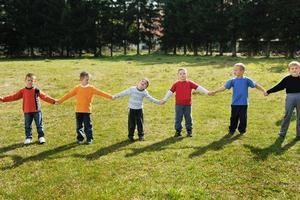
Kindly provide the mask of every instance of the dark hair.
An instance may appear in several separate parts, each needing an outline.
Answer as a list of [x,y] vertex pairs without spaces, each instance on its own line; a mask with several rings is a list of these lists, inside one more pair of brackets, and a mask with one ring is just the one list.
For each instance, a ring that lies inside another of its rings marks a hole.
[[91,75],[87,72],[83,71],[80,73],[80,80],[84,78],[85,77],[89,77]]
[[27,77],[30,78],[34,78],[35,80],[36,76],[32,73],[27,73],[25,77],[25,81],[27,78]]

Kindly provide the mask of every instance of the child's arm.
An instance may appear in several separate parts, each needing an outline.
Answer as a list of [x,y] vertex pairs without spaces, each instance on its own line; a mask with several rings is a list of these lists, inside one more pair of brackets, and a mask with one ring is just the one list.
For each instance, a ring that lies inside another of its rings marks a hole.
[[23,97],[22,90],[21,90],[17,91],[17,92],[13,94],[8,96],[2,97],[2,102],[9,102],[18,100],[22,98]]
[[61,103],[62,103],[68,99],[76,95],[77,91],[77,87],[74,88],[67,93],[61,98],[56,102]]
[[147,92],[149,91],[146,91],[146,95],[145,96],[148,100],[149,101],[156,104],[160,105],[161,103],[161,101],[154,98]]
[[0,102],[3,102],[3,98],[1,96],[0,98]]
[[160,102],[160,104],[164,104],[173,94],[174,93],[170,90],[168,90],[164,97]]
[[266,91],[266,94],[269,95],[269,94],[277,92],[285,89],[286,87],[286,78],[283,79],[277,84],[270,89]]
[[96,88],[94,88],[93,94],[106,98],[112,100],[112,95],[111,95]]
[[132,94],[131,93],[131,88],[129,88],[121,92],[114,95],[113,95],[112,99],[114,99],[118,98],[128,95]]
[[39,91],[39,96],[42,100],[51,104],[55,104],[57,100],[45,94],[41,91]]
[[207,95],[209,94],[209,91],[203,87],[199,85],[196,89],[196,91],[202,92],[203,93]]
[[219,88],[218,89],[213,91],[212,93],[214,94],[225,91],[226,90],[228,89],[224,87],[226,86],[223,86]]
[[259,90],[266,96],[267,94],[266,90],[260,85],[261,84],[256,83],[255,88]]

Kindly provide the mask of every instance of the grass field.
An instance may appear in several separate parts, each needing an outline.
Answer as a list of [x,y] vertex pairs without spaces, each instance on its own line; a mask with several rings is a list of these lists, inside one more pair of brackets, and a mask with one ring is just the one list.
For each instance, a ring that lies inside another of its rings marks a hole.
[[[24,135],[22,101],[0,104],[0,199],[111,199],[115,200],[128,199],[140,200],[145,199],[300,199],[300,142],[295,142],[295,116],[293,119],[285,141],[276,140],[284,110],[285,91],[265,97],[256,89],[251,89],[247,132],[244,136],[235,135],[230,138],[226,137],[230,113],[231,90],[212,97],[197,93],[193,94],[193,109],[194,137],[174,139],[174,96],[163,107],[144,101],[145,131],[145,141],[132,143],[127,142],[127,97],[112,102],[95,96],[93,104],[94,145],[76,145],[75,140],[75,129],[74,98],[58,106],[42,103],[45,131],[47,141],[45,145],[33,144],[29,146],[23,146]],[[216,89],[232,76],[232,65],[237,62],[244,62],[247,66],[247,75],[268,89],[287,74],[287,63],[291,60],[279,59],[261,59],[221,57],[165,56],[133,56],[96,59],[36,60],[0,60],[1,77],[0,84],[0,97],[9,94],[24,86],[24,77],[27,72],[34,72],[38,79],[37,85],[46,93],[57,99],[78,83],[78,75],[84,69],[92,74],[91,84],[107,92],[114,94],[136,84],[141,77],[148,77],[151,82],[148,90],[152,96],[161,99],[177,78],[176,73],[177,68],[182,66],[188,69],[190,79],[209,89]],[[38,139],[34,128],[34,141]]]

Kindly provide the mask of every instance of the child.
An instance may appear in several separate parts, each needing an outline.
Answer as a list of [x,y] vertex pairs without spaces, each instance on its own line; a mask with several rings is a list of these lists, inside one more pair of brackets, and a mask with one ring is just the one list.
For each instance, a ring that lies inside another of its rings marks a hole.
[[143,99],[146,98],[151,102],[158,104],[160,104],[160,101],[154,98],[150,95],[146,89],[149,85],[149,80],[145,78],[141,79],[143,80],[140,80],[137,86],[133,86],[117,94],[113,95],[113,99],[114,99],[128,95],[130,95],[128,107],[129,107],[128,118],[128,138],[132,143],[134,140],[134,135],[135,127],[137,126],[139,141],[144,141],[144,128],[143,107]]
[[299,77],[300,69],[300,63],[295,61],[293,61],[289,63],[288,67],[289,75],[284,78],[276,85],[267,91],[266,96],[272,93],[274,93],[281,90],[286,89],[286,97],[285,110],[285,114],[283,120],[281,124],[281,128],[279,134],[280,137],[284,138],[287,132],[290,122],[293,111],[296,106],[297,113],[297,117],[296,140],[300,140],[300,75]]
[[192,121],[191,110],[192,100],[191,95],[192,89],[194,89],[205,94],[211,94],[209,91],[195,83],[189,80],[187,80],[187,71],[185,68],[182,68],[178,69],[178,78],[179,80],[173,84],[171,88],[166,94],[161,103],[165,103],[176,91],[176,98],[175,102],[176,106],[175,111],[176,115],[175,116],[175,137],[179,137],[181,136],[182,126],[181,124],[184,116],[185,120],[185,124],[187,132],[187,137],[192,137]]
[[[61,98],[57,102],[62,103],[68,99],[74,96],[75,96],[76,100],[75,115],[76,113],[76,125],[77,139],[77,143],[79,144],[83,143],[84,138],[84,134],[85,133],[87,141],[87,144],[92,144],[93,142],[93,134],[91,118],[91,103],[93,99],[93,95],[96,95],[104,97],[108,99],[112,99],[112,96],[104,92],[99,90],[95,87],[91,85],[89,85],[89,82],[90,74],[84,71],[80,73],[80,84],[76,86]],[[83,133],[83,126],[84,127],[84,131]]]
[[[245,68],[246,68],[244,64],[242,63],[236,63],[233,69],[233,73],[236,77],[227,81],[224,86],[223,86],[215,91],[212,92],[213,95],[219,92],[225,91],[227,89],[233,88],[233,92],[231,108],[231,113],[229,130],[228,134],[230,135],[234,134],[235,131],[238,125],[238,129],[240,133],[240,134],[244,134],[246,132],[247,122],[248,95],[248,87],[255,88],[259,90],[265,94],[266,92],[264,88],[249,78],[245,76],[244,77]],[[238,124],[239,121],[239,126]]]
[[25,88],[20,89],[19,91],[11,95],[0,98],[0,101],[4,102],[8,102],[15,101],[21,99],[23,99],[23,107],[25,127],[25,135],[26,137],[24,143],[26,145],[30,144],[32,141],[32,121],[34,120],[35,122],[38,134],[38,140],[40,144],[44,144],[45,143],[45,139],[43,127],[43,122],[40,101],[39,103],[39,98],[40,98],[44,101],[49,103],[54,104],[56,100],[46,95],[36,87],[34,85],[36,81],[36,76],[32,73],[28,73],[25,77]]

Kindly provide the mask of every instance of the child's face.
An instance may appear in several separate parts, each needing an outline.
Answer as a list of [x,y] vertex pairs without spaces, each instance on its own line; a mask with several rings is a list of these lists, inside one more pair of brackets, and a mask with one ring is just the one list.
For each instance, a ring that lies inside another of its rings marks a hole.
[[295,77],[299,76],[300,70],[300,66],[295,65],[291,65],[289,68],[289,71],[290,75],[294,76]]
[[36,78],[34,77],[26,77],[25,82],[27,88],[32,88],[33,87],[36,80]]
[[238,77],[243,76],[244,72],[244,70],[239,66],[234,66],[233,70],[233,74]]
[[148,84],[146,80],[141,80],[138,84],[138,86],[137,86],[139,90],[145,90],[148,86]]
[[89,84],[89,76],[86,76],[82,77],[80,81],[81,83],[81,85],[85,86]]
[[187,71],[185,70],[181,70],[178,72],[178,76],[179,80],[184,81],[187,79]]

